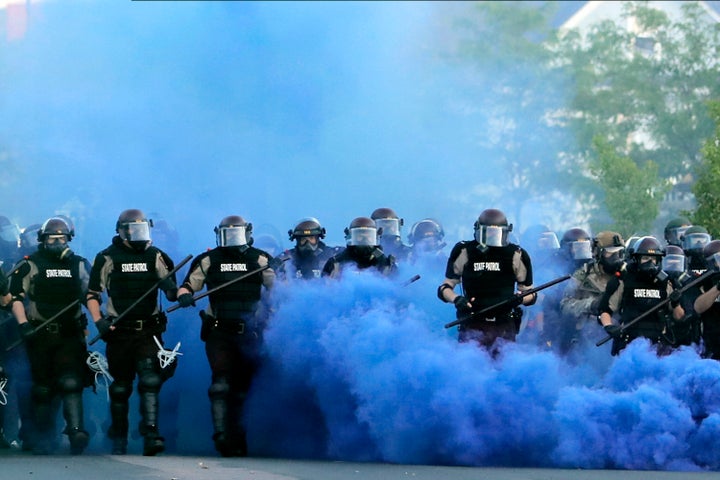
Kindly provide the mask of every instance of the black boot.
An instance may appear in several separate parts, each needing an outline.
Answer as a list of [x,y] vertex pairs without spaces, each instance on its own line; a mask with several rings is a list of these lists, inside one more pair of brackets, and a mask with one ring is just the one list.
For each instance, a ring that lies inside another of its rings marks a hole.
[[157,392],[151,392],[145,391],[140,394],[140,409],[142,418],[140,426],[140,432],[144,439],[143,456],[153,456],[165,450],[164,439],[159,433],[158,429],[159,395]]
[[227,432],[228,416],[228,412],[227,399],[225,395],[211,395],[210,399],[211,405],[211,412],[214,432],[213,439],[216,450],[224,457],[228,457],[232,456],[232,440]]
[[89,435],[84,429],[82,393],[78,392],[64,394],[63,408],[63,412],[66,423],[66,427],[65,432],[68,436],[72,455],[78,455],[82,453],[89,443]]
[[52,405],[48,402],[39,402],[37,401],[33,404],[35,417],[35,430],[32,443],[32,452],[36,455],[48,455],[54,452],[54,441],[56,433]]
[[123,455],[127,453],[127,439],[129,426],[128,419],[129,408],[127,402],[111,400],[110,407],[112,423],[108,432],[108,436],[112,441],[112,455]]

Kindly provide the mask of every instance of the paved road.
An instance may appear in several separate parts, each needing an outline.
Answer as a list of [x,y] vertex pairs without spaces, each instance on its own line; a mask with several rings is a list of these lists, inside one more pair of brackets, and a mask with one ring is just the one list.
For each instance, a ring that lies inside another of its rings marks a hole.
[[717,480],[718,472],[658,472],[634,471],[489,468],[425,466],[292,460],[261,458],[228,459],[217,457],[164,456],[146,457],[137,455],[117,456],[104,455],[60,456],[39,456],[18,453],[0,455],[0,480],[81,480],[85,479],[102,480],[340,480],[365,480],[369,479],[386,480],[586,480],[644,480],[648,478],[655,480]]

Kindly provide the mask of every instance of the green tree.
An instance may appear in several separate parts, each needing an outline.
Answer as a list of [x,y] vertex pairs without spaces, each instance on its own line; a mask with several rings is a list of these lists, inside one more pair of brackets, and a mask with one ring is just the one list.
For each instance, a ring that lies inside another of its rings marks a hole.
[[668,187],[667,181],[661,179],[658,174],[658,164],[647,160],[642,166],[638,166],[634,160],[618,153],[615,147],[603,137],[597,135],[593,140],[593,148],[596,153],[595,159],[591,162],[590,171],[595,175],[603,193],[601,199],[614,223],[603,223],[597,220],[591,222],[592,231],[612,230],[617,231],[626,237],[636,234],[650,231],[653,221],[657,217],[661,200]]
[[705,143],[702,149],[703,161],[697,168],[697,180],[692,189],[696,198],[697,206],[694,212],[689,214],[690,220],[695,224],[704,226],[713,238],[718,238],[720,234],[720,99],[708,103],[710,115],[715,123],[715,133]]

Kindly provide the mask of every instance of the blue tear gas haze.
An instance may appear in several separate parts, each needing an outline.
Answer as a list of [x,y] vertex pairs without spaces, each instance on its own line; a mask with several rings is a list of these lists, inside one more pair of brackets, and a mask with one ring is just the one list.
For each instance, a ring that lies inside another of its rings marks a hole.
[[[72,249],[89,258],[109,243],[119,211],[131,207],[159,213],[180,232],[176,259],[214,245],[212,229],[225,214],[241,214],[256,225],[256,234],[272,232],[287,247],[286,232],[299,217],[317,216],[327,228],[329,244],[342,244],[342,230],[353,217],[369,215],[377,206],[393,207],[409,224],[424,217],[436,217],[444,224],[449,245],[469,236],[473,220],[482,208],[505,206],[499,194],[489,206],[472,201],[507,177],[489,170],[475,136],[482,136],[453,103],[452,90],[472,84],[436,57],[431,47],[445,40],[435,21],[447,2],[31,2],[28,31],[24,40],[2,43],[0,138],[12,161],[4,183],[6,214],[24,227],[58,212],[74,217],[78,233]],[[591,343],[568,360],[536,347],[523,335],[494,359],[471,345],[456,343],[455,332],[442,327],[455,316],[453,306],[439,302],[434,294],[445,269],[404,267],[395,283],[363,274],[339,281],[277,286],[275,312],[266,340],[270,363],[261,371],[246,406],[252,453],[295,457],[463,465],[548,466],[593,468],[720,469],[719,363],[701,359],[690,349],[657,359],[642,341],[632,344],[619,358],[610,360],[609,345],[598,349]],[[198,333],[197,308],[171,313],[166,346],[182,341],[178,372],[163,387],[161,429],[177,453],[213,454],[207,389],[211,378]],[[92,452],[106,452],[107,402],[104,390],[86,394]],[[419,272],[422,279],[403,288],[397,285]],[[134,432],[129,451],[139,452],[140,438]],[[546,220],[541,212],[526,212],[533,223]],[[133,396],[131,425],[137,425],[137,398]]]

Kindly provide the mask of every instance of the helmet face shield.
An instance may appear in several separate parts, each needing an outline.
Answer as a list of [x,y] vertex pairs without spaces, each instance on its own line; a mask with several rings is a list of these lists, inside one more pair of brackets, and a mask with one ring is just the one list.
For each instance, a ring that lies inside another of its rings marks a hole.
[[377,246],[377,229],[370,227],[354,227],[349,229],[347,241],[347,246]]
[[682,238],[682,248],[687,251],[692,250],[701,250],[712,240],[710,235],[706,233],[700,233],[698,232],[696,233],[685,234]]
[[666,254],[662,259],[662,270],[668,273],[681,273],[685,271],[685,261],[686,257],[684,255],[676,254]]
[[18,225],[9,224],[11,225],[5,225],[0,228],[0,240],[7,242],[19,242],[20,238],[20,231]]
[[720,271],[720,252],[717,252],[712,255],[706,258],[706,261],[708,268],[716,271]]
[[221,227],[217,229],[217,245],[221,247],[236,247],[248,245],[246,230],[246,226],[234,226],[232,227]]
[[493,226],[479,225],[475,232],[475,239],[479,244],[490,247],[501,247],[507,245],[507,236],[508,228],[503,226]]
[[400,230],[401,224],[399,219],[394,219],[388,218],[386,219],[376,219],[375,222],[378,229],[382,229],[382,236],[388,237],[391,236],[400,236]]
[[123,225],[125,232],[126,237],[125,239],[131,242],[147,242],[151,240],[150,231],[150,223],[142,221],[144,222],[136,222],[130,223]]
[[588,260],[592,259],[592,246],[590,240],[584,241],[578,241],[570,242],[569,246],[571,255],[573,260]]
[[557,236],[554,232],[545,232],[540,235],[537,241],[537,245],[538,249],[543,250],[555,250],[560,248],[560,245]]

